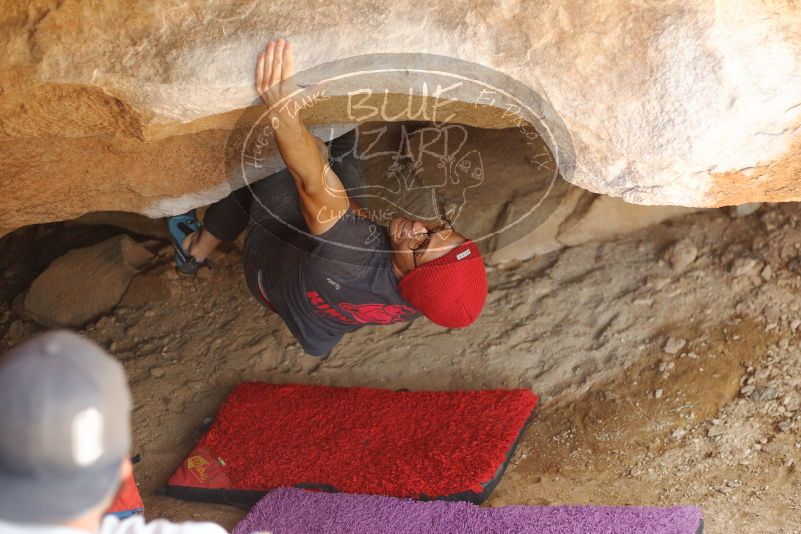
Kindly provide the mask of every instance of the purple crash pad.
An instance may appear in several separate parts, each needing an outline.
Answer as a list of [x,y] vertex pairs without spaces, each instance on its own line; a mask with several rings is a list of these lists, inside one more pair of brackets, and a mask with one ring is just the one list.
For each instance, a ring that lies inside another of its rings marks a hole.
[[645,507],[591,506],[510,506],[486,508],[463,502],[430,501],[426,502],[380,496],[314,492],[297,489],[282,488],[268,493],[233,530],[233,534],[250,534],[257,531],[267,531],[273,534],[304,534],[314,532],[362,534],[415,534],[433,532],[441,534],[458,533],[491,534],[527,533],[546,534],[697,534],[702,532],[702,512],[696,507],[682,506],[667,508]]

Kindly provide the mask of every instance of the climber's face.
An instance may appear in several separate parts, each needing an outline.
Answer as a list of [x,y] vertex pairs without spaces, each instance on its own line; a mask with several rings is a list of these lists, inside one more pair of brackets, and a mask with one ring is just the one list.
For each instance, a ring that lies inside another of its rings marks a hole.
[[417,267],[445,255],[458,245],[467,240],[454,230],[448,221],[434,221],[428,222],[402,217],[395,217],[390,222],[388,230],[393,254],[393,262],[397,274],[401,277]]

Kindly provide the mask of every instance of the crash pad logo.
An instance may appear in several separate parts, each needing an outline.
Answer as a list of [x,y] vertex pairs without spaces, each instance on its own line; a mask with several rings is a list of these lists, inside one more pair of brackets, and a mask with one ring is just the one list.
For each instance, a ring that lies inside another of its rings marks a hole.
[[222,458],[216,457],[204,448],[195,448],[182,463],[180,467],[169,479],[168,485],[173,486],[203,487],[209,489],[230,487],[230,482],[224,470],[225,463]]
[[[317,65],[296,74],[292,81],[298,90],[277,105],[314,120],[306,123],[312,133],[329,143],[330,167],[339,175],[344,189],[330,190],[332,194],[344,196],[360,205],[360,215],[367,215],[379,228],[398,216],[430,222],[448,219],[460,233],[468,234],[484,253],[507,246],[530,234],[558,208],[566,194],[576,161],[572,139],[565,125],[548,101],[529,87],[503,73],[472,62],[430,54],[368,54]],[[231,190],[249,186],[262,210],[285,225],[316,240],[327,240],[282,219],[267,197],[268,187],[253,188],[260,180],[285,168],[275,145],[273,123],[264,104],[259,99],[242,113],[226,145],[225,165]],[[338,218],[343,214],[323,213],[317,217]],[[359,322],[365,315],[359,309],[353,315]],[[375,240],[364,245],[374,251]],[[332,243],[350,248],[354,244]]]
[[199,482],[207,482],[209,478],[207,472],[209,461],[202,456],[197,455],[187,458],[187,469],[197,478]]

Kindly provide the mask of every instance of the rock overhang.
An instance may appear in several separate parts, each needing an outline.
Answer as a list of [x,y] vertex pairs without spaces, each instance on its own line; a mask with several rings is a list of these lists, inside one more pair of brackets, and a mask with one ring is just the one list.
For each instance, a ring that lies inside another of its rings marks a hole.
[[[267,39],[281,35],[295,42],[299,64],[308,71],[317,66],[370,55],[429,54],[472,63],[517,80],[547,102],[572,143],[576,167],[564,177],[580,187],[636,203],[711,206],[745,202],[794,200],[799,197],[801,98],[801,10],[796,6],[735,2],[730,5],[653,4],[617,1],[587,9],[579,2],[425,5],[414,2],[401,8],[356,2],[320,7],[312,13],[273,5],[185,2],[180,7],[156,3],[128,6],[77,1],[46,7],[5,2],[0,123],[4,156],[2,232],[30,223],[74,217],[84,212],[121,209],[155,216],[213,199],[224,192],[224,164],[220,153],[239,112],[254,101],[253,68],[256,53]],[[311,123],[348,125],[340,97],[308,114]],[[496,114],[464,113],[458,119],[481,127],[499,127]]]

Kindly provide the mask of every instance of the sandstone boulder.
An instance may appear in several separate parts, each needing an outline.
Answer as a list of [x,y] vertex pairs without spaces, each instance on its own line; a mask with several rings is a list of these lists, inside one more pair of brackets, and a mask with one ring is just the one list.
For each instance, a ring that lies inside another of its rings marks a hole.
[[53,261],[44,272],[35,279],[24,299],[24,313],[38,322],[48,326],[78,328],[110,311],[122,298],[135,275],[153,259],[153,254],[126,235],[121,235],[92,246],[73,250]]
[[644,206],[627,203],[620,198],[605,196],[592,195],[586,207],[575,210],[561,225],[556,239],[564,246],[575,246],[596,239],[603,240],[612,239],[626,234],[661,222],[668,219],[692,213],[698,210],[691,208],[672,206]]
[[[0,234],[27,224],[71,218],[93,211],[128,211],[159,217],[210,203],[229,192],[224,147],[241,111],[254,103],[253,75],[256,53],[268,39],[283,36],[295,42],[299,68],[319,75],[334,62],[360,56],[354,64],[375,71],[393,62],[387,54],[418,54],[401,58],[407,68],[387,69],[370,89],[423,96],[420,77],[409,87],[413,68],[443,63],[420,53],[453,58],[471,77],[498,85],[500,91],[523,86],[537,95],[536,126],[558,158],[563,177],[579,187],[641,204],[705,206],[801,199],[801,6],[794,2],[735,0],[727,3],[610,1],[592,5],[577,1],[431,2],[379,3],[357,0],[312,4],[214,0],[127,2],[0,0]],[[519,112],[485,97],[480,107],[471,94],[455,92],[453,120],[486,128],[509,127]],[[332,89],[331,99],[306,114],[323,136],[331,124],[341,131],[364,119],[350,114],[346,94]],[[413,118],[401,107],[401,112],[381,115],[387,121]]]
[[642,206],[628,203],[619,198],[593,194],[573,186],[560,204],[543,223],[521,238],[505,246],[501,245],[488,256],[488,264],[499,264],[527,260],[535,256],[597,240],[601,241],[614,239],[635,231],[640,230],[667,220],[696,212],[697,208],[670,206]]
[[[157,302],[169,300],[172,295],[171,285],[166,277],[163,273],[148,273],[146,274],[140,274],[134,277],[119,303],[122,306],[132,307],[136,308]],[[172,269],[172,263],[168,267]]]

